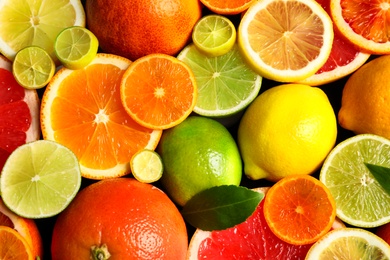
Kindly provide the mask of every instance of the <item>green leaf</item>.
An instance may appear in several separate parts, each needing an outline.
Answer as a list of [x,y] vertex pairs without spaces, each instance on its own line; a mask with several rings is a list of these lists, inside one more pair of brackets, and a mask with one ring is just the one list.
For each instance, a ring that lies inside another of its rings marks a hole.
[[244,187],[232,185],[223,185],[207,189],[197,194],[186,203],[181,212],[185,220],[193,226],[207,231],[227,229],[243,222],[250,216],[251,216],[263,198],[264,194],[249,189]]
[[369,170],[375,178],[387,193],[390,195],[390,168],[389,168],[382,166],[366,163],[364,163]]

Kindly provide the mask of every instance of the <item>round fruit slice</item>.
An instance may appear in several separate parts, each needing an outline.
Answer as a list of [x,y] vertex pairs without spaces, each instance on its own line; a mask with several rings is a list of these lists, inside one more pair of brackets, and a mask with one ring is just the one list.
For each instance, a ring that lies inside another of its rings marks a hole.
[[238,14],[248,9],[253,2],[255,2],[255,0],[201,0],[201,1],[207,8],[213,12],[218,14],[231,15]]
[[336,213],[339,218],[345,222],[357,227],[376,227],[384,224],[390,222],[390,195],[382,188],[380,184],[370,172],[364,163],[368,163],[385,167],[390,167],[390,141],[386,138],[370,134],[361,134],[349,138],[341,142],[330,152],[323,165],[320,174],[320,181],[326,185],[335,199],[336,203]]
[[389,22],[387,16],[390,0],[382,1],[378,0],[361,2],[359,1],[337,0],[331,0],[330,5],[331,15],[335,25],[346,38],[359,48],[371,54],[386,54],[390,53],[390,41],[388,35],[388,30]]
[[269,0],[255,1],[243,16],[238,29],[238,42],[244,56],[256,71],[261,75],[272,80],[283,82],[293,82],[301,80],[313,75],[324,65],[328,58],[331,51],[334,34],[332,21],[324,9],[315,0],[295,0],[291,1]]
[[39,118],[39,110],[40,102],[36,90],[29,90],[24,88],[17,83],[11,71],[12,63],[2,56],[0,56],[0,78],[2,83],[0,86],[0,170],[1,170],[6,160],[13,150],[14,150],[19,146],[28,142],[34,141],[40,139]]
[[80,26],[76,26],[67,28],[60,32],[55,41],[54,46],[55,53],[60,62],[66,67],[70,69],[80,69],[84,67],[90,63],[95,57],[97,53],[99,44],[96,36],[92,32],[85,28]]
[[200,115],[211,117],[225,117],[236,114],[246,108],[257,96],[260,90],[262,81],[262,77],[249,68],[241,56],[237,46],[234,46],[229,52],[224,55],[216,57],[209,57],[198,50],[194,44],[189,45],[179,53],[178,58],[188,65],[194,73],[198,87],[198,98],[193,111]]
[[46,50],[55,61],[54,42],[59,32],[65,28],[76,25],[85,26],[85,15],[83,6],[80,0],[47,1],[43,0],[28,0],[24,1],[6,0],[0,4],[0,52],[9,59],[13,60],[18,51],[28,46],[37,46]]
[[15,230],[9,227],[5,226],[0,226],[0,259],[17,259],[34,260],[34,257],[27,243],[23,237]]
[[348,255],[347,259],[390,259],[390,245],[374,234],[366,230],[357,228],[341,228],[330,232],[313,245],[307,253],[306,260],[317,260],[340,259],[344,259]]
[[234,24],[227,18],[223,16],[219,15],[208,15],[200,19],[194,27],[192,34],[192,39],[196,47],[207,55],[212,56],[218,56],[223,55],[230,51],[233,47],[236,41],[236,30]]
[[151,183],[156,181],[160,179],[163,173],[163,165],[162,160],[159,154],[152,150],[144,149],[133,155],[130,162],[131,171],[133,175],[138,181],[146,183]]
[[7,207],[18,215],[27,218],[42,218],[54,216],[66,208],[79,190],[81,183],[81,178],[80,167],[77,158],[72,151],[62,145],[52,141],[43,140],[39,140],[22,145],[14,150],[7,160],[3,168],[0,180],[0,187],[2,199]]
[[198,93],[197,86],[192,70],[183,62],[171,56],[163,54],[151,54],[140,58],[131,64],[124,74],[121,83],[120,92],[122,103],[126,111],[136,122],[145,127],[152,129],[167,129],[179,124],[190,115],[194,108]]
[[138,151],[145,148],[154,150],[162,134],[162,130],[152,130],[141,126],[128,115],[122,105],[120,97],[120,82],[125,71],[132,61],[119,56],[108,54],[97,54],[94,60],[83,69],[75,70],[63,68],[57,72],[46,88],[42,98],[41,115],[41,125],[43,138],[56,141],[70,148],[76,155],[79,160],[83,177],[94,179],[101,179],[121,176],[130,173],[130,158]]
[[12,67],[13,74],[18,83],[22,86],[28,89],[38,89],[43,87],[47,85],[53,76],[55,72],[56,67],[53,60],[47,52],[43,49],[39,47],[33,46],[29,46],[19,51],[16,55],[13,62]]
[[264,215],[268,225],[274,234],[287,243],[298,245],[307,245],[315,242],[327,233],[331,228],[335,220],[336,214],[336,207],[335,202],[330,192],[325,185],[315,178],[309,175],[292,175],[282,179],[272,186],[267,193],[264,204]]

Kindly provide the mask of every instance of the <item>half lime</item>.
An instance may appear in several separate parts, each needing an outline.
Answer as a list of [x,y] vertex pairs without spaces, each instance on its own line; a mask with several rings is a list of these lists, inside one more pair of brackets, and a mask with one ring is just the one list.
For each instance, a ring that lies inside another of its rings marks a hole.
[[161,158],[159,154],[152,150],[146,149],[142,149],[133,155],[130,161],[130,165],[132,174],[138,181],[146,183],[150,183],[158,181],[162,177],[163,171],[163,163]]

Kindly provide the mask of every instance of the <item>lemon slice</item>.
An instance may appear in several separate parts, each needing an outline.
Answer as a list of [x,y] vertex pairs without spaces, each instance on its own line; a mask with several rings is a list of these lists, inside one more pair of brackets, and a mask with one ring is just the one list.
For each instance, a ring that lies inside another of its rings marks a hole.
[[83,27],[77,26],[67,28],[60,32],[55,41],[54,47],[55,53],[60,62],[66,67],[70,69],[79,69],[83,68],[91,62],[96,56],[98,49],[99,44],[96,36],[92,32],[87,29]]
[[38,140],[19,146],[8,158],[1,172],[0,184],[1,196],[4,202],[8,208],[20,216],[28,218],[42,218],[54,216],[64,210],[76,195],[81,185],[81,175],[79,163],[74,153],[64,146],[53,141],[43,140]]
[[35,46],[29,46],[19,51],[16,55],[12,65],[13,74],[18,83],[22,86],[28,89],[37,89],[41,88],[45,86],[49,83],[55,72],[56,67],[54,62],[50,55],[43,49],[39,47]]
[[327,13],[320,4],[313,0],[292,0],[288,1],[282,0],[264,0],[262,1],[255,1],[243,16],[238,29],[238,42],[243,54],[247,60],[259,74],[266,78],[281,82],[294,82],[302,80],[315,74],[326,62],[330,54],[334,36],[332,21]]
[[192,35],[192,39],[196,47],[200,50],[206,54],[210,56],[218,56],[223,55],[230,51],[233,47],[236,40],[236,29],[233,23],[227,18],[223,16],[219,15],[207,15],[200,19],[194,27]]
[[159,154],[152,150],[146,149],[142,149],[133,155],[130,162],[131,171],[133,175],[138,181],[146,183],[150,183],[158,181],[161,177],[163,173],[163,165],[162,160]]

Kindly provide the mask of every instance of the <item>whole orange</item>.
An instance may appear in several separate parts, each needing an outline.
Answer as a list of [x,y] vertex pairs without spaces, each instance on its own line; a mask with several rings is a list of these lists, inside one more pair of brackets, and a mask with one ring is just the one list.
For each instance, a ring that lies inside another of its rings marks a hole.
[[375,233],[377,235],[387,242],[390,246],[390,223],[388,223],[383,225],[379,227],[378,227]]
[[132,178],[114,178],[98,181],[81,190],[66,210],[59,215],[54,226],[52,238],[51,250],[52,260],[67,259],[124,259],[128,260],[135,259],[185,259],[188,243],[188,237],[185,222],[177,208],[164,192],[150,184],[142,183]]
[[161,53],[171,55],[176,55],[188,42],[191,37],[193,27],[201,16],[201,3],[197,0],[86,0],[86,4],[85,8],[88,28],[96,35],[99,41],[100,47],[103,51],[122,56],[133,60],[151,53]]

